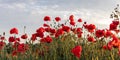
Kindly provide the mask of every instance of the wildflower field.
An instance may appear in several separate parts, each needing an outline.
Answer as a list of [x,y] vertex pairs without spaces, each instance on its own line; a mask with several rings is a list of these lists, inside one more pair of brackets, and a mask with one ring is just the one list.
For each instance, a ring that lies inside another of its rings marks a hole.
[[[59,22],[62,20],[59,16],[54,18],[52,18],[49,16],[45,16],[43,19],[44,23],[43,26],[38,27],[34,33],[30,35],[29,36],[31,37],[28,37],[27,32],[23,32],[25,33],[23,35],[18,37],[19,31],[16,27],[11,28],[9,32],[10,32],[10,34],[9,38],[6,38],[5,33],[4,31],[3,35],[0,35],[0,60],[120,60],[120,39],[119,35],[120,29],[120,22],[118,18],[118,15],[114,14],[110,14],[113,19],[112,23],[110,23],[109,28],[103,29],[98,29],[96,25],[85,22],[80,18],[79,17],[76,21],[74,15],[70,15],[68,19],[62,23]],[[20,43],[21,39],[25,41],[25,43]],[[34,44],[35,40],[40,41]],[[7,39],[8,43],[5,42]],[[118,13],[116,12],[116,9],[114,13]],[[76,24],[81,24],[80,26]]]

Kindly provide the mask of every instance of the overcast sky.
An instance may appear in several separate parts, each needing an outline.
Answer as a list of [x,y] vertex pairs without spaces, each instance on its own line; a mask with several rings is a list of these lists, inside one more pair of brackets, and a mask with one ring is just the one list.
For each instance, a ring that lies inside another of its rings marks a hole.
[[69,15],[73,14],[74,16],[75,14],[76,18],[81,18],[84,20],[82,21],[87,21],[89,23],[93,23],[97,25],[97,26],[101,28],[104,27],[108,27],[108,26],[111,21],[111,19],[109,19],[109,17],[111,13],[118,3],[119,5],[120,3],[120,1],[118,0],[0,0],[0,34],[2,34],[2,32],[7,32],[8,35],[10,33],[8,33],[10,29],[11,28],[15,27],[19,29],[22,34],[23,32],[23,26],[26,26],[27,28],[26,32],[29,33],[35,32],[36,29],[40,27],[43,22],[43,17],[47,15],[51,16],[53,18],[57,16],[60,16],[64,21],[64,19],[68,19]]

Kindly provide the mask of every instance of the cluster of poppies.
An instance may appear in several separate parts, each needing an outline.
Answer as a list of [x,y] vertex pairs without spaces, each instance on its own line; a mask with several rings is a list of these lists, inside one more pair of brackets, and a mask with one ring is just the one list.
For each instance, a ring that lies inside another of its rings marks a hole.
[[[51,21],[51,17],[49,16],[45,16],[43,20],[44,20],[44,22],[43,26],[42,26],[36,30],[36,32],[32,34],[30,38],[28,38],[28,36],[25,32],[23,35],[22,34],[20,38],[16,36],[19,33],[17,28],[13,28],[10,30],[10,34],[13,36],[11,36],[7,39],[5,39],[5,38],[4,34],[0,36],[0,49],[2,50],[6,43],[6,42],[3,41],[6,40],[8,40],[9,41],[10,47],[14,48],[12,50],[12,55],[14,56],[18,54],[19,53],[25,53],[28,49],[29,51],[29,45],[25,43],[20,43],[21,39],[28,40],[30,41],[27,43],[34,42],[37,40],[40,42],[38,43],[48,43],[48,44],[52,43],[53,40],[54,42],[53,38],[57,38],[67,33],[72,33],[76,35],[78,39],[79,38],[86,38],[87,41],[91,43],[93,43],[97,42],[97,39],[108,38],[113,40],[109,40],[107,44],[105,45],[103,45],[103,49],[107,50],[111,50],[113,48],[118,48],[119,50],[119,55],[120,53],[120,42],[118,37],[117,36],[119,32],[119,20],[113,20],[109,27],[109,29],[97,29],[95,25],[93,24],[89,24],[86,22],[85,21],[84,23],[80,17],[77,21],[77,23],[82,24],[82,27],[76,26],[76,21],[74,17],[74,15],[70,15],[69,18],[68,25],[66,24],[61,23],[61,24],[59,23],[61,20],[61,18],[59,17],[55,17],[54,22],[58,23],[60,24],[56,26],[58,27],[57,28],[55,27],[51,27],[50,24],[48,24],[46,23]],[[80,57],[82,50],[82,46],[78,45],[72,48],[74,49],[71,49],[71,53],[77,57],[80,58]],[[87,36],[83,36],[85,35],[87,34]],[[88,33],[83,32],[85,31]],[[81,23],[83,22],[83,24]]]

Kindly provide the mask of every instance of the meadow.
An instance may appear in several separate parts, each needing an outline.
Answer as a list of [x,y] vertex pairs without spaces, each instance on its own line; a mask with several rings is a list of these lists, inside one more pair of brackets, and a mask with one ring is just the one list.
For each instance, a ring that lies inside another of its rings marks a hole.
[[[120,39],[119,35],[120,29],[120,23],[117,15],[114,14],[112,14],[111,17],[114,18],[112,22],[111,24],[110,22],[109,28],[104,29],[100,29],[94,24],[90,24],[80,18],[79,17],[76,21],[74,15],[70,15],[68,19],[62,23],[59,22],[62,20],[59,16],[54,18],[52,18],[49,16],[45,16],[43,20],[44,22],[44,24],[37,29],[36,30],[34,34],[28,35],[31,37],[28,37],[27,32],[24,32],[24,34],[18,37],[19,32],[18,28],[14,27],[9,30],[10,34],[9,38],[6,38],[5,34],[7,34],[4,31],[3,35],[0,35],[0,59],[3,60],[120,60]],[[21,40],[27,41],[24,43],[20,43]],[[35,40],[39,41],[38,43],[34,44]],[[80,26],[76,24],[81,24],[81,26]],[[5,42],[7,39],[8,43]],[[24,29],[25,31],[25,26]],[[112,16],[114,15],[114,17]],[[50,23],[51,22],[53,23]]]

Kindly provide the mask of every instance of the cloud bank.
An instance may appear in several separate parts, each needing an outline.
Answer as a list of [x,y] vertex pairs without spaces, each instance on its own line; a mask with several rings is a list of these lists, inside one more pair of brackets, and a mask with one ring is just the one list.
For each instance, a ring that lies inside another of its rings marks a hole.
[[118,5],[120,2],[119,0],[51,0],[53,1],[49,0],[0,0],[0,33],[5,32],[3,31],[8,32],[9,32],[9,29],[13,27],[15,27],[19,28],[20,32],[24,31],[23,30],[23,26],[27,26],[27,31],[25,32],[30,33],[31,33],[35,31],[36,28],[40,27],[40,26],[43,22],[43,17],[47,15],[51,16],[54,20],[54,17],[59,16],[64,20],[68,19],[69,15],[73,14],[73,16],[74,14],[77,20],[77,18],[81,18],[84,20],[82,21],[87,21],[89,23],[93,23],[97,25],[97,26],[101,28],[105,28],[108,27],[108,26],[111,21],[111,19],[109,19],[109,16],[110,14],[113,10],[117,3]]

